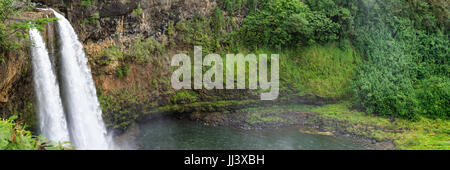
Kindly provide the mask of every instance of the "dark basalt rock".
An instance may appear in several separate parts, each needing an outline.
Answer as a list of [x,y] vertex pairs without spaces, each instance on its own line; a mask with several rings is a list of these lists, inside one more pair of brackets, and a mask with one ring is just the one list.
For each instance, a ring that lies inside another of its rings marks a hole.
[[[92,0],[93,5],[82,5],[81,0],[32,0],[43,5],[41,7],[48,7],[56,9],[66,15],[74,27],[79,37],[82,42],[92,41],[95,42],[119,35],[126,36],[131,36],[141,34],[145,37],[153,36],[157,39],[161,36],[167,33],[167,29],[170,23],[176,23],[182,19],[188,19],[192,18],[196,15],[203,16],[209,16],[218,3],[217,0],[127,0]],[[139,17],[134,11],[139,8],[142,12]]]
[[100,10],[99,9],[101,18],[107,17],[111,17],[122,16],[130,14],[133,10],[137,8],[137,1],[127,2],[129,3],[123,3],[119,1],[113,0],[114,1],[109,0],[103,1],[105,2],[100,1],[101,5]]

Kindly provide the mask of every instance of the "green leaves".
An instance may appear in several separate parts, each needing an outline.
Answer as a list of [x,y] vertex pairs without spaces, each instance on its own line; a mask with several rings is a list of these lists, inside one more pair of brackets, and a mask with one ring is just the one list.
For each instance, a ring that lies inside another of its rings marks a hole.
[[89,7],[93,5],[93,1],[91,0],[82,0],[81,3],[82,7],[83,6]]
[[57,20],[57,18],[41,18],[39,19],[31,20],[23,22],[20,22],[12,25],[11,28],[13,30],[19,29],[22,30],[29,30],[31,28],[36,28],[40,30],[41,32],[43,29],[43,24],[48,24],[46,23],[52,22]]
[[417,97],[421,99],[420,102],[420,113],[428,116],[434,118],[450,118],[450,103],[450,78],[446,77],[441,77],[433,76],[429,78],[424,80],[423,80],[418,84],[416,88]]
[[164,46],[153,38],[154,37],[150,37],[146,39],[139,35],[134,42],[130,47],[130,48],[125,54],[126,57],[131,57],[132,60],[137,62],[141,64],[145,64],[151,61],[163,52]]
[[[409,2],[401,0],[394,1],[379,1],[375,3],[359,5],[360,11],[356,12],[356,44],[365,55],[366,60],[362,66],[354,83],[354,92],[359,103],[367,112],[372,113],[416,119],[421,115],[437,118],[448,118],[448,85],[448,70],[449,66],[447,61],[449,48],[448,41],[448,33],[442,33],[439,27],[433,26],[436,31],[429,31],[431,25],[422,22],[426,15],[422,17],[415,16],[416,8],[414,3],[418,1]],[[419,6],[426,2],[420,2]]]
[[67,145],[63,146],[47,142],[42,136],[35,137],[31,135],[31,132],[25,130],[24,125],[22,125],[22,121],[14,122],[18,117],[15,115],[6,120],[0,120],[0,150],[32,150],[45,149],[43,150],[50,149],[69,149]]
[[266,47],[272,49],[280,49],[283,47],[294,47],[300,45],[308,45],[313,44],[316,42],[324,43],[338,39],[338,36],[340,25],[332,20],[322,11],[311,11],[308,6],[298,0],[273,0],[264,2],[261,5],[261,9],[251,14],[245,18],[240,31],[244,44],[252,48],[257,48]]
[[[22,12],[34,8],[34,4],[26,0],[1,0],[0,3],[0,63],[4,62],[4,59],[2,55],[4,52],[18,50],[26,44],[22,42],[20,43],[18,42],[24,39],[28,39],[28,30],[31,28],[36,28],[42,31],[43,27],[42,25],[56,20],[56,18],[46,18],[38,19],[15,23],[11,22],[15,16],[19,15]],[[25,7],[21,6],[17,6],[18,2],[23,2],[27,5]]]

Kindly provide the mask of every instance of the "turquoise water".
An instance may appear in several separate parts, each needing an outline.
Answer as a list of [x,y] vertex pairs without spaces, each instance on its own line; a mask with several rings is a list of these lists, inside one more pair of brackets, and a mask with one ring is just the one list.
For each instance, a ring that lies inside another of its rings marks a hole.
[[330,136],[305,134],[299,132],[299,128],[289,128],[273,130],[243,130],[227,127],[216,127],[203,125],[195,122],[184,120],[163,119],[159,120],[155,120],[141,126],[140,134],[137,138],[139,149],[150,150],[240,150],[328,150],[343,150],[366,149],[366,147],[356,143],[347,138]]

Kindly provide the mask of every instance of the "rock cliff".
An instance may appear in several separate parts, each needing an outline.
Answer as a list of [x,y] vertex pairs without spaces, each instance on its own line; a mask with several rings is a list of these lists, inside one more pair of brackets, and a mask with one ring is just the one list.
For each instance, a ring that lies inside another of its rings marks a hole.
[[[34,93],[32,77],[31,58],[28,47],[27,47],[30,43],[28,39],[24,39],[19,42],[24,45],[17,50],[4,52],[3,56],[5,61],[0,63],[0,117],[5,118],[15,114],[20,118],[26,121],[28,126],[33,128],[35,127],[36,117],[33,105],[34,101]],[[35,11],[29,11],[22,13],[20,17],[12,18],[11,24],[19,22],[23,22],[26,20],[32,20],[42,18],[51,17],[54,15],[49,11],[33,10]],[[53,22],[46,25],[45,24],[42,33],[42,35],[50,52],[54,42]]]

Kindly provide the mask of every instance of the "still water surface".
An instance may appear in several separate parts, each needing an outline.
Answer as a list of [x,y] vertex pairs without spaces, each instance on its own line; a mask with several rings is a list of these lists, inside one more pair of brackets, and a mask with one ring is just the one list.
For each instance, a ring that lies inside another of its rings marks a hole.
[[330,136],[305,134],[299,132],[299,128],[289,128],[273,130],[243,130],[227,127],[215,127],[203,125],[202,124],[186,120],[160,119],[162,120],[155,120],[141,126],[141,132],[137,139],[141,149],[148,150],[213,150],[312,150],[330,150],[342,150],[367,149],[367,147],[358,144],[347,138]]

